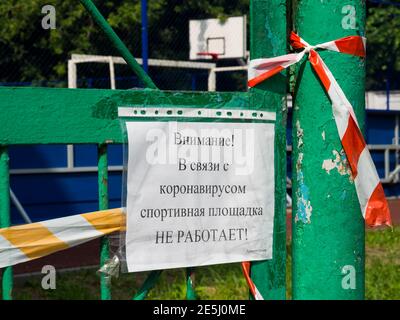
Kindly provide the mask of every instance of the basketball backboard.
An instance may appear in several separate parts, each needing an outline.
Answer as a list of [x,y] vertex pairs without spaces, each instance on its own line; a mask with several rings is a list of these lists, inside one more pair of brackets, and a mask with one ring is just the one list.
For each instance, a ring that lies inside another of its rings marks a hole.
[[190,60],[209,59],[227,59],[246,58],[246,16],[241,16],[239,17],[231,17],[223,22],[218,19],[190,20],[189,24]]

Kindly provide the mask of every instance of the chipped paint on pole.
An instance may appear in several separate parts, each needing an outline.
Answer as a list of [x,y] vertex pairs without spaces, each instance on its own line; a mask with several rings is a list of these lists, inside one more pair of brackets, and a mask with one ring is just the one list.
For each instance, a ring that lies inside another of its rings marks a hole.
[[[277,123],[275,135],[275,207],[273,245],[273,257],[271,260],[252,262],[251,276],[264,299],[286,299],[286,293],[286,121],[287,115],[286,100],[286,93],[287,79],[284,72],[281,73],[250,90],[250,105],[256,109],[273,108],[277,111]],[[250,54],[253,59],[283,55],[287,53],[286,6],[286,0],[251,0],[250,5],[250,25],[251,47]]]
[[[293,299],[364,299],[364,224],[355,189],[341,144],[332,111],[331,103],[316,75],[307,60],[298,68],[296,76],[296,87],[293,111],[293,223]],[[295,31],[311,45],[352,35],[365,35],[365,1],[358,0],[336,1],[325,1],[303,0],[293,2],[293,18]],[[364,126],[365,59],[335,52],[320,51],[321,56],[330,69],[352,104],[362,130]],[[347,280],[353,275],[354,279]]]

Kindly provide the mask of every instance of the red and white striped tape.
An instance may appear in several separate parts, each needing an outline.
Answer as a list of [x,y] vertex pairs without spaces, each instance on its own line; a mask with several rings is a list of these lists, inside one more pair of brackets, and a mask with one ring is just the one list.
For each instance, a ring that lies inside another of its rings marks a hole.
[[358,36],[351,36],[313,46],[310,45],[292,31],[290,38],[291,44],[294,49],[304,49],[300,52],[267,59],[255,59],[250,62],[248,74],[248,86],[253,87],[284,69],[298,62],[308,53],[308,58],[319,78],[332,103],[333,113],[341,142],[351,168],[357,194],[364,219],[369,226],[391,225],[391,218],[389,209],[380,180],[357,121],[353,108],[330,71],[315,49],[325,49],[362,57],[366,56],[365,43],[365,38]]
[[250,270],[251,266],[250,262],[246,261],[241,263],[243,273],[249,288],[251,293],[253,296],[255,300],[264,300],[263,296],[261,294],[255,285],[251,278],[250,274]]

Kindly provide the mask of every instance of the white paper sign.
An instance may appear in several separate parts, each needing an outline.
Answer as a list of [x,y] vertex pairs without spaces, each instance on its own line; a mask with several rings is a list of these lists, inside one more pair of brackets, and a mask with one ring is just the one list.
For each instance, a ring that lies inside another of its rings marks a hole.
[[254,260],[270,259],[272,255],[274,205],[274,123],[180,122],[126,122],[127,127],[129,150],[127,186],[127,216],[126,249],[127,266],[130,272],[216,264]]

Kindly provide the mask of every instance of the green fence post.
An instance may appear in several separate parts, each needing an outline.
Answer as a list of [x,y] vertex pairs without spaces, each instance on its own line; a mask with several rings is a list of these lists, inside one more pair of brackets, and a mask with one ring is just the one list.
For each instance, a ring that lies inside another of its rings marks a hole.
[[[10,211],[9,180],[9,161],[8,148],[4,146],[0,146],[0,227],[2,228],[9,227],[11,223],[10,220]],[[13,270],[11,266],[3,269],[2,278],[2,296],[3,300],[12,300],[13,276]]]
[[194,286],[194,280],[193,282],[194,276],[194,268],[189,267],[187,268],[186,269],[186,299],[189,300],[196,300],[197,298],[196,291],[195,293]]
[[[333,116],[331,103],[309,62],[305,62],[299,69],[293,107],[293,243],[293,299],[364,299],[364,224],[355,190],[346,161]],[[325,1],[304,0],[295,2],[294,14],[295,31],[306,41],[312,45],[352,35],[364,35],[365,21],[365,1],[354,0],[338,1]],[[359,57],[328,51],[320,51],[321,57],[330,69],[352,104],[361,128],[364,128],[365,61]],[[324,170],[324,161],[335,164]]]
[[[286,179],[286,139],[285,135],[286,121],[286,79],[284,72],[250,90],[253,95],[252,106],[276,106],[277,118],[275,149],[275,182],[276,186],[273,249],[273,260],[252,263],[251,276],[258,289],[265,299],[286,299],[286,293]],[[250,13],[251,59],[271,57],[286,54],[287,50],[286,5],[286,0],[251,0],[250,5]]]
[[[98,147],[98,183],[99,205],[99,210],[107,210],[109,205],[108,200],[108,169],[107,148],[107,144],[100,144]],[[100,278],[101,300],[111,300],[110,280],[107,275],[101,273]],[[104,265],[109,258],[109,240],[107,236],[105,236],[101,239],[100,258],[100,268]]]

